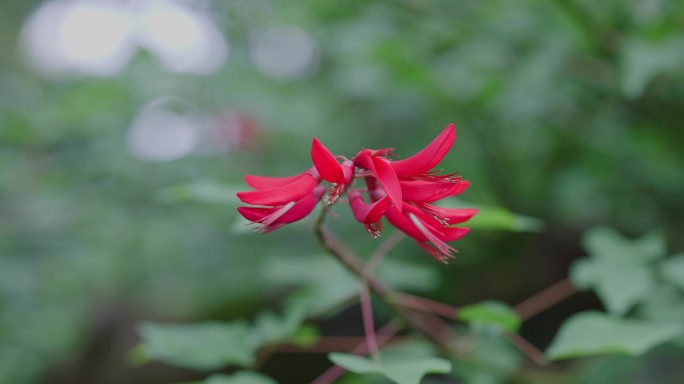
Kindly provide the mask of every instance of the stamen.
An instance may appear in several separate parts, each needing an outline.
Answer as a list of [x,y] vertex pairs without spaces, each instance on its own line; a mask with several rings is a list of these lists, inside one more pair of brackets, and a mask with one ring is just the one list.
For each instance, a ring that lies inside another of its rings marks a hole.
[[364,226],[367,232],[373,239],[381,237],[381,232],[380,223],[373,223],[371,224],[364,224]]
[[344,190],[345,184],[341,184],[335,183],[332,186],[330,191],[327,197],[326,202],[329,206],[335,203],[341,195],[343,190]]
[[431,242],[439,253],[442,258],[449,258],[453,256],[450,254],[456,250],[450,246],[440,239],[428,228],[425,225],[417,216],[412,213],[408,213],[408,217],[420,232],[425,236],[427,240]]
[[257,232],[262,233],[266,233],[272,224],[286,213],[295,205],[295,201],[290,201],[269,215],[259,220],[258,223],[260,226],[257,230]]

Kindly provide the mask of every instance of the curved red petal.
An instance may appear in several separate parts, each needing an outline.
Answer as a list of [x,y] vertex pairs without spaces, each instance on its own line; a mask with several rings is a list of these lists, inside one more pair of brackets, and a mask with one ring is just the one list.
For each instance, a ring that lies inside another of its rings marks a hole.
[[313,191],[317,184],[313,176],[308,173],[288,184],[272,188],[245,192],[237,193],[237,197],[242,201],[249,204],[259,205],[274,206],[281,205],[291,201],[295,201],[300,199]]
[[430,181],[426,180],[400,180],[400,181],[404,201],[421,202],[432,202],[461,193],[465,188],[459,184],[461,184],[460,180],[445,179],[445,180]]
[[263,219],[273,213],[277,208],[250,207],[241,207],[243,206],[237,208],[238,212],[246,219],[253,222],[257,222]]
[[297,202],[285,213],[278,219],[277,218],[276,222],[281,223],[290,223],[298,221],[309,215],[313,210],[321,197],[313,193],[311,193],[303,198]]
[[394,161],[391,163],[394,170],[399,178],[407,178],[423,174],[433,168],[442,160],[453,144],[456,137],[454,124],[451,123],[429,144],[422,150],[416,154],[404,160]]
[[401,210],[403,203],[402,192],[398,177],[387,160],[380,158],[372,158],[372,171],[380,183],[382,187],[392,203],[399,209]]
[[314,165],[324,180],[333,183],[338,183],[341,181],[343,174],[342,168],[338,161],[326,147],[315,137],[312,142],[311,153],[311,157]]
[[439,237],[444,241],[448,242],[455,241],[460,239],[470,232],[470,228],[464,227],[446,227],[442,229],[442,233]]
[[419,231],[412,222],[395,207],[393,206],[389,206],[385,214],[385,216],[392,225],[403,232],[407,235],[415,240],[420,241],[426,241],[427,239],[424,234]]
[[363,199],[360,191],[356,190],[349,193],[349,200],[352,211],[357,221],[366,224],[374,223],[380,220],[386,211],[389,204],[389,198],[384,198],[382,199],[370,204],[365,203]]
[[292,176],[280,177],[271,177],[252,175],[245,175],[244,180],[246,184],[253,188],[258,190],[269,189],[286,185],[291,183],[305,176],[306,172],[304,172]]
[[426,203],[422,203],[421,208],[437,219],[437,220],[444,225],[450,225],[462,223],[473,217],[479,210],[472,208],[447,208],[431,205]]
[[470,182],[466,180],[460,179],[458,183],[457,182],[457,187],[454,191],[453,190],[449,196],[456,196],[462,193],[466,190],[467,190],[470,185]]

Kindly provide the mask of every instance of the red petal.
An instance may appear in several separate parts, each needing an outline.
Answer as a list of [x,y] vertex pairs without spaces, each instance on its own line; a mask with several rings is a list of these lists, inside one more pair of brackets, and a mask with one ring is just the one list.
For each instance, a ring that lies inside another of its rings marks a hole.
[[[389,196],[392,203],[401,209],[403,202],[402,197],[401,186],[395,172],[386,159],[371,156],[372,151],[368,149],[364,149],[357,154],[354,159],[354,163],[359,167],[370,170],[380,183],[387,196]],[[371,197],[376,200],[371,189]]]
[[342,168],[338,161],[326,147],[316,138],[314,138],[312,143],[311,156],[313,163],[323,179],[332,183],[338,183],[341,181],[343,174]]
[[313,191],[317,184],[313,176],[308,173],[288,184],[268,189],[244,192],[237,193],[237,197],[242,201],[249,204],[273,206],[281,205],[291,201],[295,201],[300,199]]
[[456,196],[462,193],[466,190],[467,190],[470,185],[470,182],[466,180],[461,179],[457,184],[458,188],[457,187],[454,191],[453,190],[449,196]]
[[238,207],[237,209],[240,214],[246,219],[253,222],[257,222],[263,219],[274,212],[277,208],[250,207]]
[[392,166],[399,178],[407,178],[424,174],[434,167],[442,160],[453,144],[456,137],[454,124],[453,123],[448,126],[429,144],[422,150],[416,154],[406,159],[392,162]]
[[421,207],[433,215],[437,217],[439,221],[443,221],[446,225],[450,225],[462,223],[468,220],[478,212],[478,210],[473,208],[447,208],[439,207],[424,203]]
[[[386,216],[389,222],[406,234],[415,240],[435,258],[440,261],[452,257],[450,254],[456,250],[450,246],[442,239],[443,233],[436,233],[437,229],[433,227],[412,212],[409,212],[410,217],[400,212],[395,207],[390,206],[387,211]],[[431,247],[426,244],[428,242],[433,246]]]
[[431,246],[429,242],[423,242],[417,241],[416,243],[427,252],[436,260],[446,264],[448,260],[454,257],[451,253],[447,254],[443,254],[442,252],[435,248]]
[[389,206],[387,210],[385,215],[390,223],[397,228],[413,239],[419,241],[427,241],[426,237],[417,229],[413,223],[394,206]]
[[324,192],[324,188],[318,189],[295,202],[288,202],[287,204],[276,207],[269,208],[257,207],[238,207],[238,212],[248,220],[256,224],[260,225],[259,232],[266,233],[270,232],[288,223],[299,221],[311,213]]
[[467,181],[465,186],[461,185],[461,180],[456,180],[446,179],[437,181],[417,180],[405,181],[407,180],[400,180],[400,183],[403,195],[403,199],[406,201],[419,202],[431,202],[439,200],[449,196],[451,196],[462,193],[469,184]]
[[349,200],[352,211],[357,221],[365,224],[369,224],[377,222],[381,219],[387,209],[389,202],[388,198],[384,198],[372,204],[366,204],[363,199],[360,191],[356,190],[349,193]]
[[402,190],[398,178],[393,169],[389,164],[387,160],[380,158],[372,158],[372,171],[380,183],[392,203],[400,210],[401,210],[403,202],[402,197]]
[[299,174],[291,176],[281,177],[271,177],[251,175],[244,175],[244,181],[251,187],[258,190],[269,189],[286,185],[291,183],[305,176],[306,172],[304,172]]
[[296,203],[284,214],[276,221],[279,223],[290,223],[298,221],[309,215],[313,210],[318,202],[320,196],[315,196],[317,194],[311,193],[300,200]]
[[470,228],[464,227],[446,227],[442,229],[442,235],[440,235],[440,238],[445,241],[448,242],[454,241],[460,239],[470,232]]

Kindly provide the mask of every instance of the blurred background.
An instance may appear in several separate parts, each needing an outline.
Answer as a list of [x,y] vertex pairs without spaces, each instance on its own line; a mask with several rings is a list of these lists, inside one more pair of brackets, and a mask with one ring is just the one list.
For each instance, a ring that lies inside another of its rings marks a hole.
[[[684,2],[655,0],[453,1],[373,1],[173,0],[4,0],[0,5],[0,372],[0,384],[170,383],[200,379],[199,373],[160,364],[133,365],[128,355],[138,338],[135,328],[143,321],[185,322],[249,317],[263,307],[277,307],[284,288],[316,270],[321,254],[305,221],[263,237],[251,233],[237,217],[234,193],[244,189],[242,174],[289,175],[310,167],[309,144],[315,135],[335,153],[351,156],[360,148],[395,147],[398,155],[411,156],[451,122],[457,123],[457,142],[441,166],[457,171],[473,185],[462,197],[464,204],[500,206],[544,223],[537,231],[475,231],[456,244],[461,254],[448,266],[439,265],[407,240],[390,256],[413,266],[402,271],[406,289],[456,305],[494,298],[513,305],[566,276],[571,261],[586,254],[579,242],[582,232],[595,225],[609,225],[632,237],[657,228],[665,233],[671,253],[684,251],[684,176]],[[683,360],[682,349],[671,348],[640,359],[612,358],[603,365],[568,364],[568,371],[587,382],[645,382],[642,375]],[[601,307],[589,293],[576,296],[525,323],[523,335],[544,349],[564,318],[580,309]],[[305,383],[327,367],[325,355],[274,356],[262,369],[281,382]],[[342,208],[330,225],[366,255],[376,245]],[[320,324],[325,334],[362,334],[358,314],[352,309]],[[296,365],[299,377],[284,373]]]

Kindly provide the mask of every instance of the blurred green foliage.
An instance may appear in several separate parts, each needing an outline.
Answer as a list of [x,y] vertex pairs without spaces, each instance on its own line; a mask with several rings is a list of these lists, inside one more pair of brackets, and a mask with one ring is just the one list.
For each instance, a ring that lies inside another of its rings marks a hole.
[[[166,72],[144,51],[118,77],[47,79],[28,67],[18,44],[20,27],[39,1],[4,1],[0,6],[0,239],[0,383],[60,383],[60,376],[45,373],[75,358],[86,359],[86,348],[94,343],[119,357],[108,363],[108,353],[88,357],[94,366],[115,366],[135,340],[119,341],[122,330],[131,330],[142,320],[233,320],[274,304],[303,274],[314,280],[327,268],[306,225],[291,225],[265,237],[232,230],[236,224],[234,192],[243,188],[240,178],[244,173],[290,175],[310,166],[308,143],[316,135],[335,152],[352,156],[360,147],[394,147],[401,157],[414,153],[450,121],[456,121],[458,140],[442,167],[457,171],[473,185],[458,203],[502,207],[490,222],[511,223],[510,211],[537,218],[546,224],[540,233],[473,232],[456,245],[462,252],[448,268],[437,264],[412,244],[402,244],[390,258],[417,267],[398,267],[406,290],[427,290],[427,294],[455,305],[493,298],[513,303],[565,276],[570,260],[580,256],[579,234],[595,224],[608,225],[634,236],[659,228],[673,253],[684,250],[684,207],[682,203],[684,151],[684,2],[660,0],[452,1],[333,2],[319,1],[234,0],[208,3],[231,44],[231,56],[219,74],[201,77]],[[257,145],[233,151],[200,153],[169,162],[144,162],[127,151],[126,131],[143,105],[165,95],[180,98],[202,116],[213,117],[229,111],[242,114],[257,122]],[[321,57],[316,72],[302,79],[282,80],[260,72],[250,61],[250,45],[256,34],[274,25],[297,25],[314,37]],[[597,360],[570,370],[590,382],[612,383],[666,382],[681,371],[682,349],[664,347],[640,359]],[[661,262],[664,284],[611,308],[616,314],[628,311],[637,298],[646,299],[637,307],[655,321],[682,317],[681,256]],[[377,244],[341,209],[331,226],[366,255]],[[104,369],[79,379],[102,383],[162,382],[125,373],[109,377]],[[544,327],[524,329],[533,339],[546,344],[566,313],[546,318]],[[506,376],[456,364],[455,372],[467,372],[468,382],[504,382]]]

